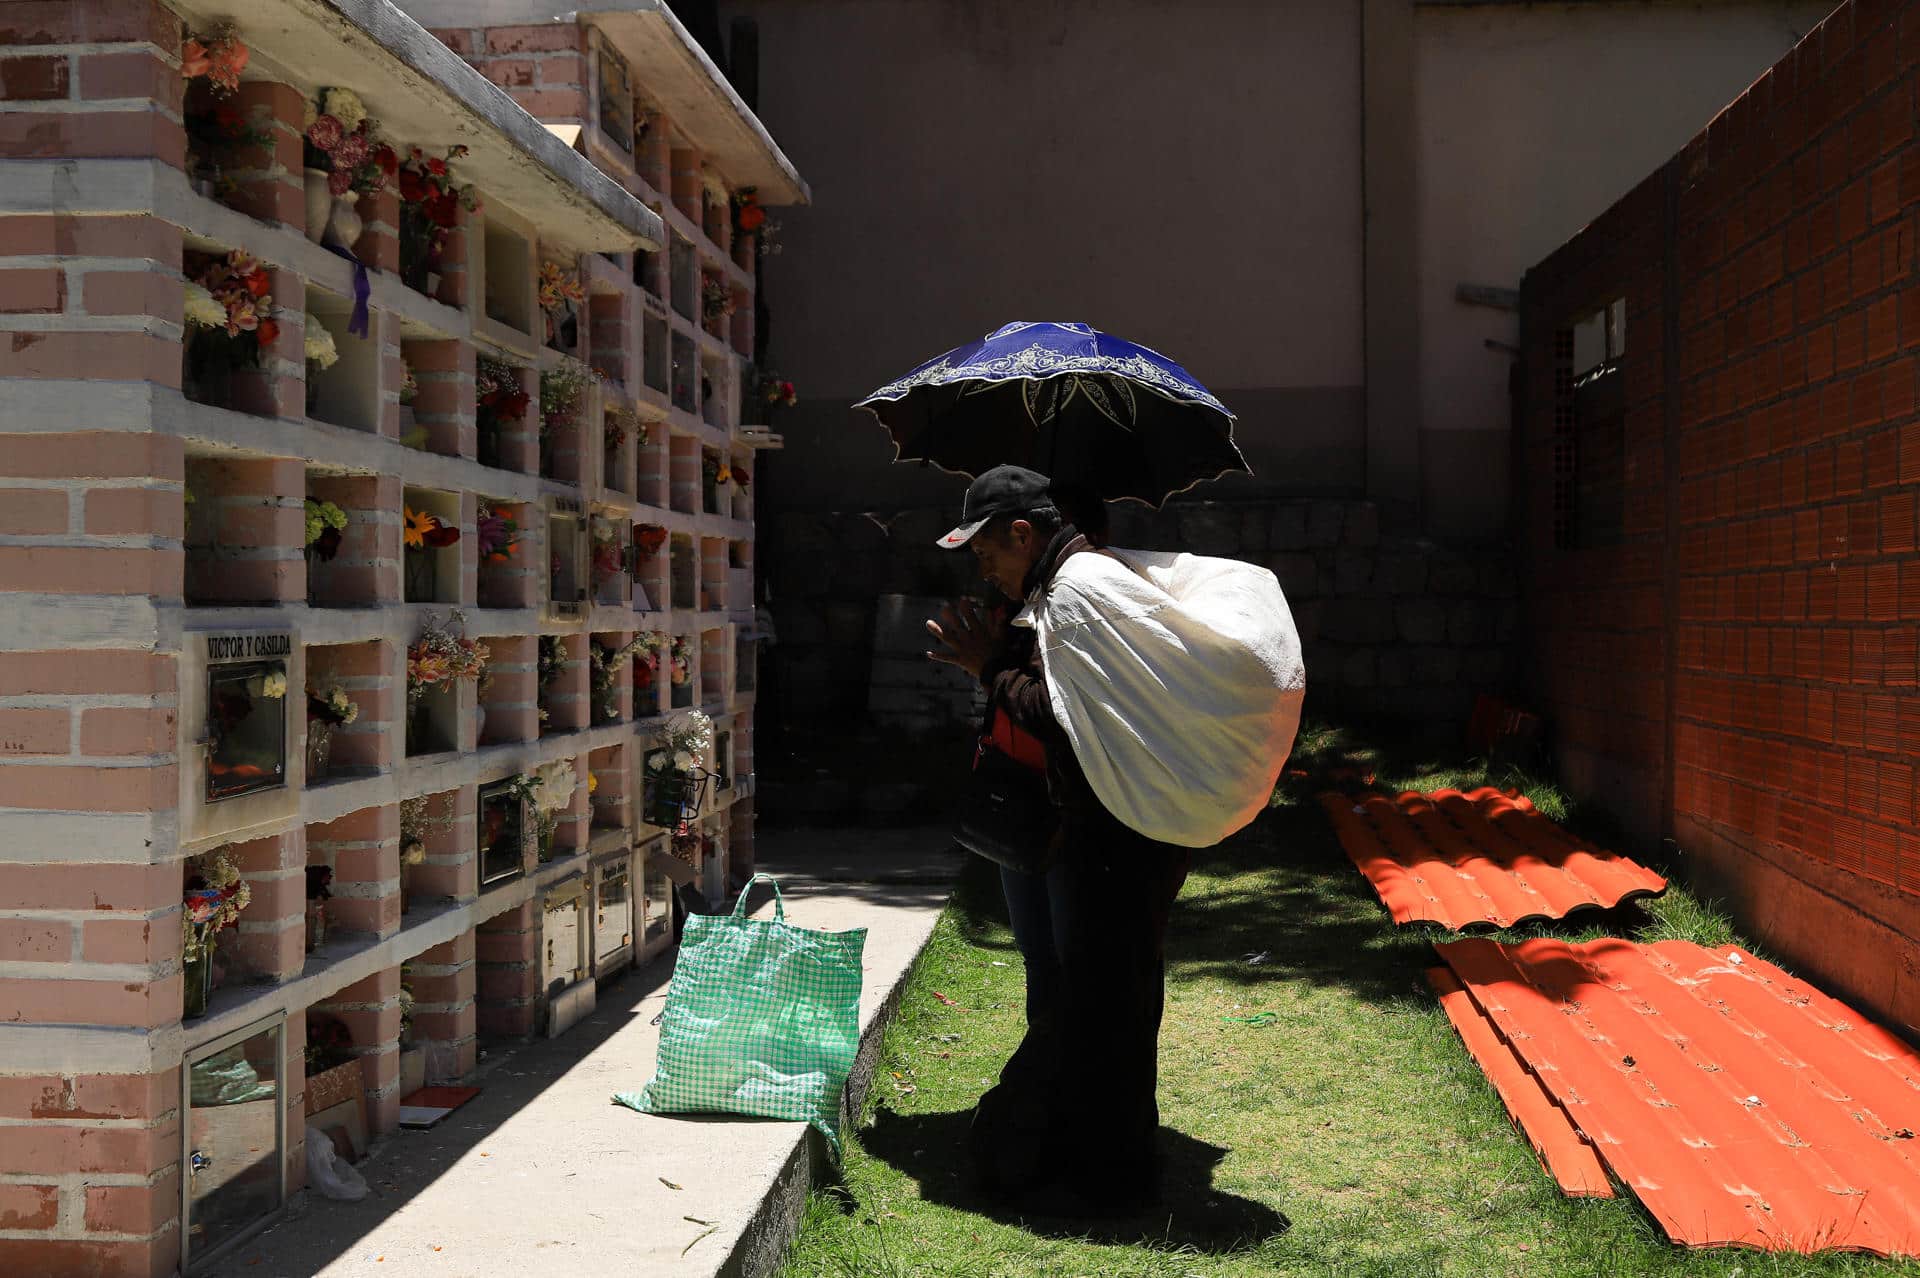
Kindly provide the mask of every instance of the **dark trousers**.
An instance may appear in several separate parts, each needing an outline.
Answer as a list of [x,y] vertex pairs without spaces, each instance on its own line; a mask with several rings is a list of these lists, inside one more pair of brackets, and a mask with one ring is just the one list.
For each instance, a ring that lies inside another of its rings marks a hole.
[[1154,1152],[1157,1127],[1157,1040],[1164,1002],[1163,940],[1172,903],[1188,872],[1188,851],[1139,836],[1102,812],[1088,818],[1069,818],[1062,849],[1051,869],[1035,876],[1002,869],[1002,878],[1015,938],[1027,966],[1027,1034],[1003,1070],[999,1085],[982,1098],[974,1127],[974,1155],[990,1181],[1011,1190],[1057,1178],[1096,1192],[1151,1193],[1157,1172]]

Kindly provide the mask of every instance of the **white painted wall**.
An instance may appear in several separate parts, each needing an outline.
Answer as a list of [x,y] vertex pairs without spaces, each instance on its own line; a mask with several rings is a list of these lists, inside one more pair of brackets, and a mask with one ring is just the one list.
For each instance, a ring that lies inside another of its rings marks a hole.
[[[1430,433],[1508,430],[1507,356],[1485,348],[1486,339],[1517,343],[1517,316],[1455,302],[1455,288],[1462,281],[1517,289],[1522,275],[1657,168],[1827,14],[1833,4],[1755,0],[1749,3],[1689,4],[1618,3],[1432,6],[1417,8],[1415,113],[1420,270],[1418,275],[1423,429]],[[1457,487],[1452,467],[1428,465],[1428,507],[1462,501],[1459,492],[1435,492],[1435,484]],[[1429,439],[1430,452],[1447,443]]]

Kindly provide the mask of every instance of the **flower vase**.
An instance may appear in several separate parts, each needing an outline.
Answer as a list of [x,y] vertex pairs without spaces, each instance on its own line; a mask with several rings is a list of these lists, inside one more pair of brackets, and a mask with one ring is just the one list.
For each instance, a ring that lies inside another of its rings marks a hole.
[[329,173],[319,168],[307,167],[305,171],[305,232],[311,242],[320,243],[327,226],[333,198],[328,188]]
[[324,721],[309,722],[307,741],[306,773],[308,785],[328,776],[333,725]]
[[347,195],[334,198],[328,217],[321,242],[329,246],[340,248],[350,253],[360,237],[363,227],[363,222],[357,208],[356,196]]
[[403,552],[404,564],[404,597],[407,602],[435,602],[437,591],[437,566],[438,554],[434,549],[408,548]]
[[184,988],[183,1019],[193,1019],[206,1015],[212,987],[212,944],[210,938],[201,941],[198,956],[184,961],[183,966]]
[[310,953],[325,944],[327,927],[324,900],[309,900],[306,905],[305,916],[305,949]]

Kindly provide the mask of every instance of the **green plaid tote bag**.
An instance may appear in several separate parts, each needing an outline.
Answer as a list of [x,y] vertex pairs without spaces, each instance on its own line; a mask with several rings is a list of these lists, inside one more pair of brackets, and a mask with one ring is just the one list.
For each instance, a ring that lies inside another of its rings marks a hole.
[[[822,1131],[837,1154],[840,1096],[857,1051],[865,928],[841,932],[816,931],[787,924],[777,880],[757,873],[728,915],[688,916],[667,997],[654,1077],[639,1093],[617,1093],[614,1101],[645,1113],[725,1112],[808,1122]],[[743,910],[752,885],[764,880],[775,887],[776,911],[773,921],[748,919]]]

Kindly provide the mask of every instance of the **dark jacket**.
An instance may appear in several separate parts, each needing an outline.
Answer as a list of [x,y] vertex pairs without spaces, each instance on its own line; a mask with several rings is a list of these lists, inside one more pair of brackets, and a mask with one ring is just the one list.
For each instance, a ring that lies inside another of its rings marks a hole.
[[[1049,795],[1065,817],[1104,815],[1104,809],[1085,778],[1067,734],[1054,716],[1035,633],[1031,628],[1007,626],[1000,650],[983,667],[980,678],[986,691],[987,707],[982,729],[984,735],[995,713],[1005,714],[1019,728],[1040,740],[1047,750]],[[1023,585],[1023,599],[1051,581],[1066,557],[1094,549],[1070,524],[1057,533]]]

